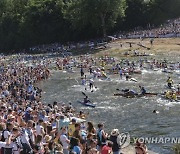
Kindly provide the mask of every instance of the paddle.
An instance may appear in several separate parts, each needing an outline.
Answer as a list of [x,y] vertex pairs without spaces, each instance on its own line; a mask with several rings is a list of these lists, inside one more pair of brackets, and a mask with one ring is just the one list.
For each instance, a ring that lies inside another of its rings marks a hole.
[[[88,97],[83,91],[82,94],[88,98]],[[93,104],[90,100],[88,101],[92,104]]]
[[76,78],[75,81],[79,84],[78,80]]
[[83,91],[82,93],[83,95],[87,97],[88,97]]

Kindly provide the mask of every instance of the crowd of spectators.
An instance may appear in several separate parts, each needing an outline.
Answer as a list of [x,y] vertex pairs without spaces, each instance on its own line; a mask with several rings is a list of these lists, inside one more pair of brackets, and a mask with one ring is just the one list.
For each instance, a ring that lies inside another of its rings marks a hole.
[[[55,102],[51,104],[47,104],[42,101],[41,96],[42,90],[38,88],[37,83],[44,81],[49,78],[50,74],[48,67],[51,61],[39,60],[33,61],[33,65],[29,66],[28,62],[24,63],[24,61],[18,60],[14,57],[13,60],[7,62],[5,57],[0,59],[0,132],[0,154],[70,154],[68,153],[77,154],[108,154],[112,153],[116,154],[120,154],[121,150],[121,145],[119,144],[117,139],[120,133],[118,129],[114,129],[108,134],[104,131],[104,126],[101,122],[95,127],[92,121],[87,122],[86,119],[87,115],[81,111],[77,113],[71,103],[67,104]],[[136,149],[142,152],[146,152],[148,150],[138,142]]]
[[[130,32],[120,32],[112,36],[109,36],[109,40],[119,39],[124,38],[122,39],[135,38],[163,38],[176,37],[180,37],[180,18],[178,18],[174,20],[168,20],[165,24],[158,27],[159,28],[154,28],[154,27],[149,25],[147,29],[143,30],[139,30],[142,28],[134,28],[136,29]],[[89,41],[79,42],[78,43],[72,42],[66,43],[66,45],[60,43],[56,43],[44,45],[35,46],[30,48],[29,50],[32,52],[63,52],[70,51],[74,49],[83,49],[87,48],[89,49],[93,49],[98,46],[104,45],[108,40],[103,38],[101,39],[97,39]]]
[[124,32],[122,32],[115,36],[118,38],[163,38],[176,37],[180,37],[180,18],[178,18],[174,20],[168,20],[165,24],[160,26],[157,28],[151,28],[151,26],[148,26],[148,28],[144,30],[139,30],[139,28],[138,28],[135,30],[128,33]]

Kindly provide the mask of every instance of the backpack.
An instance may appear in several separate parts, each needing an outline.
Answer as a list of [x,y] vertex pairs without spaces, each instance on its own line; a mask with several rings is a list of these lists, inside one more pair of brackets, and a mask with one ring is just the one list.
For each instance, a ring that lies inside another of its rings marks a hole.
[[[12,148],[5,148],[3,147],[0,149],[1,153],[2,154],[12,154]],[[4,142],[5,142],[4,132],[9,130],[6,129],[2,131],[1,137],[1,141]]]
[[[19,146],[20,149],[22,149],[21,154],[31,154],[32,153],[32,147],[31,147],[31,144],[30,145],[26,143],[22,143],[22,141],[20,137],[21,146]],[[23,135],[23,133],[25,133],[26,130],[25,129],[22,129],[22,135]],[[30,140],[30,135],[27,133]],[[30,143],[30,142],[29,143]]]
[[9,130],[6,129],[2,131],[1,137],[1,141],[4,142],[5,142],[4,132]]
[[76,138],[72,137],[70,140],[70,151],[72,151],[73,147],[74,147]]
[[6,148],[2,147],[1,150],[1,154],[12,154],[13,152],[13,148]]
[[30,147],[27,143],[21,143],[22,145],[22,149],[21,154],[32,154],[33,152],[32,147],[31,149],[31,145]]
[[29,138],[29,142],[32,149],[34,148],[34,144],[32,140],[31,139],[31,135],[33,135],[32,132],[31,133],[28,129],[27,132]]

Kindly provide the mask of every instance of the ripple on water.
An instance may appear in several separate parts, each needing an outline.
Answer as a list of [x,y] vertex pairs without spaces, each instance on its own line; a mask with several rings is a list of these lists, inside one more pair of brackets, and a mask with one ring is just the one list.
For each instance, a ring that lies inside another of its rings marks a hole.
[[[112,93],[117,93],[116,88],[122,89],[127,88],[132,89],[139,92],[138,84],[144,85],[149,92],[163,92],[167,89],[163,86],[165,85],[167,80],[168,74],[162,73],[160,69],[159,71],[143,71],[144,75],[133,75],[132,77],[138,79],[138,83],[130,81],[126,82],[124,76],[122,80],[120,80],[118,75],[109,76],[112,80],[111,82],[106,80],[99,81],[95,79],[95,84],[99,89],[94,93],[84,91],[84,86],[80,85],[80,78],[77,72],[70,76],[68,73],[59,72],[55,72],[47,82],[41,84],[41,88],[47,93],[43,93],[43,98],[47,103],[51,103],[54,101],[61,101],[67,103],[71,101],[74,107],[76,107],[77,111],[82,110],[86,113],[90,112],[89,113],[88,120],[92,121],[96,124],[100,122],[105,122],[105,129],[110,132],[112,128],[117,128],[122,131],[124,130],[128,131],[131,135],[138,136],[171,136],[178,136],[180,127],[179,122],[179,114],[180,106],[178,102],[171,102],[164,100],[159,96],[153,97],[139,98],[135,98],[129,99],[121,97],[114,97]],[[82,100],[84,96],[81,92],[86,92],[91,101],[96,104],[96,108],[93,109],[82,105],[82,104],[77,103],[77,100]],[[164,150],[163,145],[153,145],[151,149],[164,154]],[[179,79],[177,75],[175,75],[180,73],[178,72],[171,74],[175,84],[179,83]],[[151,113],[154,109],[158,110],[159,114]],[[69,80],[69,76],[75,79]],[[148,148],[151,148],[151,145],[148,145]]]
[[178,104],[180,105],[180,102],[175,101],[171,101],[160,98],[157,99],[157,103],[158,103],[163,106],[173,107],[174,106]]
[[106,111],[109,110],[107,111],[112,110],[114,111],[117,110],[117,107],[115,107],[107,106],[109,107],[105,106],[99,106],[95,108],[100,109],[102,109]]
[[[98,87],[94,87],[93,89],[91,89],[89,87],[87,84],[85,87],[84,85],[74,85],[70,87],[72,87],[71,89],[68,90],[71,90],[72,89],[73,91],[88,92],[88,93],[90,92],[92,93],[100,89]],[[73,89],[72,88],[73,88]]]

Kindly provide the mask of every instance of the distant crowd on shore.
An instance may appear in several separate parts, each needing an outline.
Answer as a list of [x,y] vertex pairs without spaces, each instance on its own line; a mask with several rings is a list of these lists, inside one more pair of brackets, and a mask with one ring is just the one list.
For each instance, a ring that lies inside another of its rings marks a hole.
[[176,37],[180,37],[180,18],[173,20],[169,20],[163,25],[162,25],[158,28],[152,28],[149,24],[148,29],[144,30],[139,30],[138,28],[135,30],[131,32],[127,33],[123,32],[124,33],[120,33],[115,37],[120,38],[126,38],[124,39],[129,38],[163,38]]
[[44,45],[35,46],[30,48],[29,50],[32,52],[65,52],[70,51],[74,49],[94,49],[99,46],[102,46],[108,42],[106,41],[109,41],[119,39],[128,39],[135,38],[133,39],[146,38],[165,38],[176,37],[180,37],[180,18],[178,18],[174,20],[169,20],[163,25],[162,25],[158,28],[154,28],[154,26],[149,25],[147,29],[145,30],[141,30],[141,28],[134,28],[136,29],[130,32],[119,32],[112,36],[108,36],[108,39],[106,39],[102,38],[83,42],[77,42],[79,43],[71,42],[65,44],[67,45],[64,45],[60,43],[56,43]]

